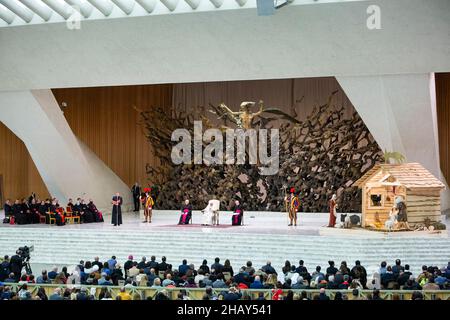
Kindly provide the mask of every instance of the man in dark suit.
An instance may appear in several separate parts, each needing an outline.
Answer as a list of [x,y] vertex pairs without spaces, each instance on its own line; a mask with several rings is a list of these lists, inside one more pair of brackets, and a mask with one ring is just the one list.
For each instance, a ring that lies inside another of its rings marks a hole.
[[132,192],[134,204],[135,209],[134,210],[135,212],[140,210],[140,204],[141,188],[138,183],[137,181],[133,186],[131,190]]
[[4,259],[0,265],[0,282],[4,281],[7,278],[11,271],[10,268],[9,256],[5,254]]
[[151,261],[149,262],[147,267],[149,270],[153,268],[154,270],[155,268],[155,272],[158,272],[158,262],[156,262],[156,258],[155,256],[151,256]]
[[158,264],[158,271],[166,271],[168,267],[168,264],[166,262],[166,258],[164,255],[162,258],[162,262]]
[[133,257],[134,256],[130,255],[129,254],[128,259],[124,264],[124,267],[125,275],[128,276],[128,270],[132,268],[134,260],[133,261]]
[[211,265],[211,273],[213,269],[215,273],[216,274],[221,273],[223,268],[223,266],[224,265],[220,264],[220,260],[217,256],[215,259],[215,263]]
[[267,274],[276,274],[276,270],[271,266],[271,262],[269,261],[267,261],[267,264],[260,269]]
[[398,284],[401,286],[405,285],[406,283],[410,278],[410,276],[413,274],[410,272],[410,268],[408,264],[406,264],[404,268],[404,271],[400,271],[400,273],[397,280]]
[[180,276],[184,276],[189,269],[189,266],[187,265],[187,261],[185,258],[182,262],[182,266],[181,264],[178,269],[179,270],[179,274]]
[[23,260],[19,255],[20,251],[18,250],[17,250],[15,255],[12,256],[10,260],[10,271],[14,273],[16,281],[19,281],[21,274],[21,273],[23,266]]

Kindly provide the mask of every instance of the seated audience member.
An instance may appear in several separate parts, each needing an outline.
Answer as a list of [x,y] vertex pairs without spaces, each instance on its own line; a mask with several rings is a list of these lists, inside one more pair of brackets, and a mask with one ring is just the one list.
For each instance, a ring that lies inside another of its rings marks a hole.
[[139,269],[145,269],[147,267],[147,263],[145,255],[138,264],[137,267]]
[[21,203],[22,207],[22,210],[25,215],[25,224],[32,224],[33,222],[33,218],[31,210],[31,206],[30,205],[26,199],[22,199]]
[[162,285],[163,287],[174,286],[175,286],[175,282],[172,280],[172,276],[171,274],[167,274],[166,277],[167,278],[163,280]]
[[121,265],[118,263],[117,263],[111,273],[111,279],[114,285],[117,286],[119,282],[119,281],[123,281],[125,279],[124,275],[122,271]]
[[161,259],[161,263],[158,264],[158,269],[157,267],[158,272],[163,272],[167,271],[168,265],[166,262],[166,258],[164,255]]
[[27,218],[26,214],[23,210],[23,207],[21,202],[19,201],[21,200],[16,199],[14,205],[12,206],[12,210],[14,218],[15,223],[21,225],[26,224],[27,222]]
[[13,214],[13,210],[10,199],[7,199],[4,205],[5,218],[6,217],[11,217]]
[[203,272],[203,274],[208,274],[210,273],[210,269],[208,265],[206,264],[208,263],[206,259],[204,259],[201,266],[199,267],[199,271],[202,270]]
[[427,291],[441,290],[440,286],[435,283],[435,280],[433,276],[431,275],[430,275],[426,284],[422,286],[422,290]]
[[179,273],[180,276],[184,276],[187,272],[189,270],[189,266],[187,265],[187,261],[188,260],[184,259],[178,269]]
[[117,259],[116,256],[112,256],[111,259],[110,259],[107,261],[109,268],[111,271],[114,270],[115,267],[117,263]]
[[51,283],[51,280],[49,278],[46,270],[42,270],[42,271],[41,275],[37,277],[36,282],[36,283],[41,284],[47,284]]
[[392,267],[392,271],[395,277],[397,278],[399,276],[400,272],[402,272],[406,269],[401,265],[401,261],[402,260],[398,259],[395,261],[395,265]]
[[397,280],[398,284],[401,286],[405,285],[407,281],[408,281],[412,274],[410,271],[410,266],[407,264],[406,263],[403,271],[400,271],[400,273]]
[[72,198],[70,198],[69,197],[68,202],[66,206],[67,208],[71,208],[70,209],[73,213],[74,209],[74,206]]
[[[444,276],[441,270],[437,270],[436,273],[436,278],[434,279],[434,283],[438,285],[442,290],[446,288],[446,284],[448,283],[448,279]],[[444,270],[445,272],[445,269]]]
[[54,266],[50,272],[48,272],[48,277],[50,280],[54,280],[58,274],[58,267]]
[[61,226],[65,225],[65,216],[64,209],[58,205],[60,204],[58,202],[55,198],[52,202],[52,210],[54,207],[54,210],[53,211],[57,226]]
[[330,278],[328,277],[332,275],[334,276],[338,270],[335,266],[335,265],[334,261],[328,261],[329,265],[329,266],[326,270],[326,279]]
[[181,209],[181,213],[178,224],[189,224],[190,221],[192,217],[192,205],[190,204],[188,199],[186,199],[184,204]]
[[85,223],[91,223],[95,222],[95,218],[93,213],[89,210],[88,206],[85,202],[84,199],[81,199],[80,202],[80,208],[82,213],[81,218],[82,222]]
[[101,277],[98,281],[98,285],[103,286],[110,286],[114,284],[111,281],[111,280],[110,276],[105,273],[103,273],[102,272]]
[[16,281],[16,277],[14,273],[12,271],[8,276],[8,278],[7,278],[2,282],[7,283],[15,283]]
[[349,275],[351,271],[350,270],[347,265],[347,262],[346,261],[342,261],[340,266],[339,270],[342,274],[343,275]]
[[89,199],[89,202],[87,206],[87,209],[91,214],[94,219],[93,222],[104,222],[102,213],[98,210],[92,199]]
[[212,283],[212,287],[215,288],[226,288],[228,287],[224,280],[224,278],[222,274],[220,274],[222,273],[218,274],[216,280]]
[[220,258],[217,257],[216,256],[215,261],[211,266],[211,273],[212,273],[214,269],[214,272],[217,274],[222,272],[223,266],[220,262]]
[[151,258],[147,266],[145,267],[150,270],[151,268],[155,269],[155,271],[158,270],[158,262],[156,262],[156,258],[155,256],[151,256]]
[[387,266],[386,273],[382,274],[381,277],[381,285],[386,289],[388,286],[390,282],[395,282],[396,280],[396,278],[392,270],[391,266]]
[[382,261],[379,269],[379,274],[382,275],[386,273],[387,269],[387,263],[386,261]]
[[53,290],[53,294],[49,296],[48,300],[63,300],[63,298],[61,292],[61,288],[56,288]]
[[322,267],[318,266],[316,267],[316,271],[314,271],[312,275],[312,280],[313,280],[317,283],[324,279],[325,279],[325,275],[321,272],[321,268]]
[[351,275],[352,279],[355,279],[359,280],[359,281],[363,287],[363,288],[366,287],[367,279],[367,273],[366,269],[362,266],[360,261],[358,259],[356,262],[355,260],[355,265],[351,270]]
[[276,274],[276,270],[272,267],[271,262],[272,261],[267,261],[266,265],[261,268],[262,271],[268,275],[271,274]]
[[420,290],[422,289],[418,282],[416,281],[415,280],[413,276],[410,276],[410,278],[403,287],[403,290]]
[[38,211],[40,216],[46,216],[47,210],[47,206],[44,200],[43,200],[39,203],[38,207]]
[[320,300],[324,301],[329,300],[331,299],[327,296],[329,295],[326,295],[326,291],[325,288],[321,288],[320,290],[319,299]]
[[239,300],[242,296],[242,294],[239,289],[233,286],[231,287],[230,287],[228,291],[224,296],[224,300],[232,301],[237,300]]
[[245,269],[245,273],[246,271],[251,277],[255,272],[255,270],[253,266],[252,268],[252,263],[251,261],[247,261]]
[[82,200],[81,198],[77,198],[77,202],[76,203],[73,207],[73,214],[80,217],[80,222],[84,223],[84,217],[86,209],[87,209],[83,202],[82,204]]
[[227,272],[230,273],[231,277],[235,276],[234,275],[234,272],[229,259],[226,259],[222,268],[221,269],[221,273]]
[[5,255],[3,260],[0,265],[0,282],[4,281],[7,278],[11,271],[10,266],[9,256],[7,255]]
[[39,205],[34,198],[31,200],[30,209],[31,213],[31,217],[32,223],[40,223],[40,216],[39,209]]
[[264,287],[259,276],[255,276],[253,283],[251,283],[250,288],[251,289],[263,289]]

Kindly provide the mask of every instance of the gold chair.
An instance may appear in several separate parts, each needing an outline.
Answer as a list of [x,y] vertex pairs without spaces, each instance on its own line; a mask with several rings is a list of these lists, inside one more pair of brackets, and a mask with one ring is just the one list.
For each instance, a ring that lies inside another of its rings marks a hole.
[[54,213],[49,211],[49,212],[46,213],[49,215],[49,224],[52,225],[50,224],[55,224],[56,226],[56,220],[55,215]]

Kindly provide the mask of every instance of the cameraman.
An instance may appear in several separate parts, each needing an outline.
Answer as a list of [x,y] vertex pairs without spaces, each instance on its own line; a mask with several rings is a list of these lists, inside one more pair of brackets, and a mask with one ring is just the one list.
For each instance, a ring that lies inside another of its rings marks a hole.
[[23,259],[21,256],[21,251],[19,250],[17,250],[15,255],[12,256],[10,260],[10,269],[14,274],[14,275],[16,282],[18,282],[20,278],[22,269],[23,267]]

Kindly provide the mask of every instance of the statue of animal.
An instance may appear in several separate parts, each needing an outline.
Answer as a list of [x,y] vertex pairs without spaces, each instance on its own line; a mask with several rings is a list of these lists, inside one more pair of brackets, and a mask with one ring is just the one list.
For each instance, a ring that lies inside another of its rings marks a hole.
[[384,156],[384,160],[386,164],[390,164],[391,163],[390,159],[392,159],[398,164],[404,163],[406,159],[401,153],[395,151],[393,152],[387,152],[385,149]]

